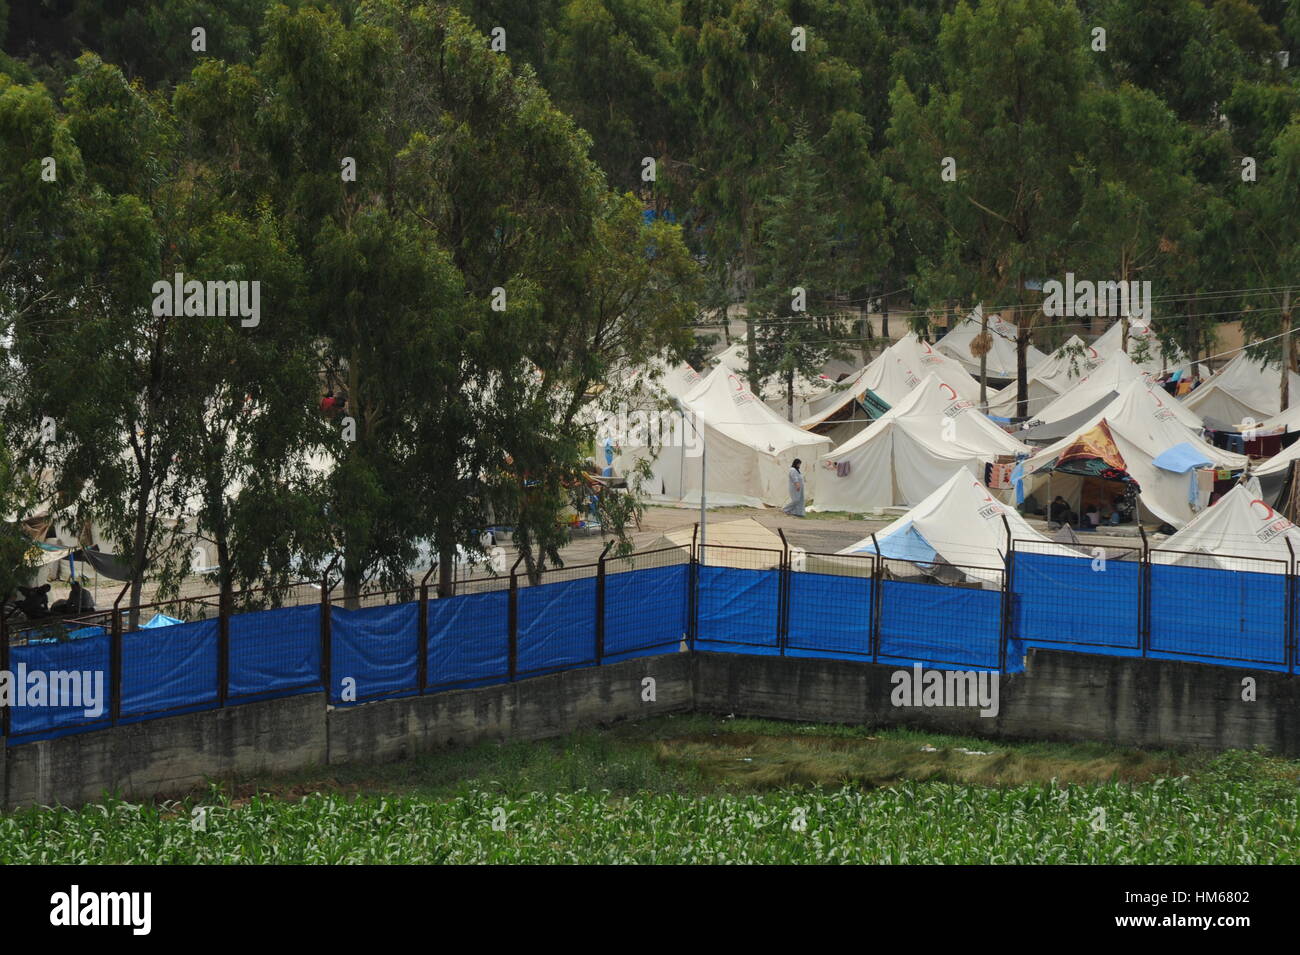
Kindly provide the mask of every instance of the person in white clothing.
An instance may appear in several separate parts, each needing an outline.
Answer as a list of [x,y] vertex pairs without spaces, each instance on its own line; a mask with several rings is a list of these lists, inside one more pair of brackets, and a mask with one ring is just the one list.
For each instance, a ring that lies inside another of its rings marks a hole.
[[800,470],[801,460],[795,458],[788,474],[790,502],[783,508],[784,512],[793,516],[805,517],[805,479]]

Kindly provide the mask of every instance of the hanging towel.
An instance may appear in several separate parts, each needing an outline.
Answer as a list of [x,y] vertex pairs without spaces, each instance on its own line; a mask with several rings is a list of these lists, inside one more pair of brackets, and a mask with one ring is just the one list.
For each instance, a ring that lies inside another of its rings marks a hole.
[[1199,469],[1195,472],[1197,484],[1197,495],[1194,510],[1201,510],[1208,506],[1210,497],[1213,492],[1215,477],[1215,471],[1211,469]]
[[1015,491],[1015,499],[1017,506],[1023,504],[1025,496],[1024,489],[1024,470],[1022,461],[1017,461],[1012,469],[1010,479]]

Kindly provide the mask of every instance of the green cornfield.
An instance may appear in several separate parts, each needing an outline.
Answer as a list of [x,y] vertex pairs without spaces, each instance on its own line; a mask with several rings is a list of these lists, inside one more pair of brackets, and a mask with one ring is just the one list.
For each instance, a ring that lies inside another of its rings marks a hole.
[[652,863],[1250,864],[1299,862],[1300,764],[1260,752],[1209,754],[1139,751],[1092,743],[997,743],[895,729],[813,726],[686,715],[542,742],[487,744],[419,756],[400,763],[322,768],[293,777],[215,782],[182,798],[137,804],[113,798],[81,808],[31,808],[0,815],[0,863],[327,864],[408,863]]
[[1263,803],[1243,789],[1214,800],[1198,798],[1170,779],[1143,786],[978,788],[941,783],[910,783],[869,792],[858,789],[782,791],[738,796],[697,796],[672,793],[614,797],[609,792],[533,793],[515,801],[477,790],[442,802],[416,796],[344,798],[333,794],[311,794],[295,802],[257,796],[245,805],[166,803],[140,806],[116,801],[79,810],[29,810],[0,819],[0,863],[334,864],[360,863],[1037,863],[1213,863],[1236,864],[1296,862],[1300,801]]

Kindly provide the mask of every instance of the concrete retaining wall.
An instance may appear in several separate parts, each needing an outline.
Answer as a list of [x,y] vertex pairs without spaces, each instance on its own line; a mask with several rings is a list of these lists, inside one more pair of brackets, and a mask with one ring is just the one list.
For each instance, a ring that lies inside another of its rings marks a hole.
[[[1275,673],[1186,663],[1031,650],[1026,672],[1001,679],[997,717],[981,717],[975,708],[896,707],[891,703],[895,666],[832,660],[706,653],[675,653],[528,679],[515,683],[330,709],[319,693],[171,717],[6,748],[0,764],[0,805],[7,808],[37,804],[83,804],[113,792],[135,800],[182,792],[213,778],[289,772],[322,765],[400,759],[422,752],[489,739],[542,739],[585,727],[689,711],[795,720],[874,725],[905,725],[987,737],[1107,741],[1142,747],[1247,748],[1261,744],[1280,754],[1300,757],[1300,678]],[[1255,702],[1243,701],[1243,679],[1255,679]],[[645,701],[643,679],[654,678],[655,701]]]
[[[695,705],[698,711],[781,719],[879,725],[910,725],[940,731],[991,737],[1055,740],[1095,740],[1149,748],[1197,746],[1217,750],[1263,745],[1276,753],[1300,757],[1300,679],[1283,673],[1212,666],[1204,664],[1052,651],[1031,649],[1025,673],[1001,677],[998,715],[983,718],[975,708],[895,707],[891,702],[893,665],[727,654],[698,654]],[[1244,679],[1254,679],[1255,702],[1243,701]]]
[[4,798],[6,808],[37,804],[80,804],[101,799],[106,792],[139,799],[180,792],[209,779],[234,774],[287,772],[326,760],[326,747],[323,694],[314,693],[156,719],[7,748]]
[[[529,740],[559,736],[578,728],[692,710],[694,657],[683,652],[569,671],[503,685],[433,694],[353,707],[332,709],[328,714],[330,763],[341,763],[397,759],[443,747],[492,740]],[[642,700],[644,678],[654,679],[655,701]]]
[[[197,712],[9,747],[0,761],[0,804],[3,808],[56,804],[77,805],[101,799],[108,792],[138,800],[183,792],[212,778],[289,772],[334,763],[395,760],[444,746],[469,744],[483,739],[538,739],[564,734],[583,727],[692,709],[694,661],[689,654],[678,653],[565,672],[508,684],[337,708],[328,707],[322,693]],[[654,701],[642,700],[644,678],[654,678]]]

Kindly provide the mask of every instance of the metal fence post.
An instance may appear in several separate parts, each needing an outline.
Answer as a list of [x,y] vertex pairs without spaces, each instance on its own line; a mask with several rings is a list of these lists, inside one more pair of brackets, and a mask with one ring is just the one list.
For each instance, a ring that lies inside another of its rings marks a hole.
[[336,556],[327,567],[321,582],[320,614],[321,660],[321,682],[326,695],[326,703],[330,702],[332,691],[332,626],[330,592],[332,588],[330,576],[339,558]]
[[688,648],[694,654],[698,634],[699,580],[699,564],[696,541],[699,531],[699,525],[695,524],[693,531],[688,572],[688,613],[687,628]]
[[129,581],[123,587],[113,605],[110,636],[110,678],[111,690],[110,713],[112,725],[117,725],[120,718],[123,681],[122,652],[123,637],[120,602],[132,585]]
[[1287,567],[1285,594],[1286,606],[1285,610],[1286,632],[1286,655],[1288,666],[1288,673],[1294,676],[1297,653],[1297,640],[1295,606],[1296,596],[1295,552],[1289,537],[1284,537],[1289,553],[1289,559]]
[[524,556],[522,552],[511,569],[510,578],[508,604],[508,677],[510,682],[515,682],[517,671],[518,641],[518,590],[517,569]]
[[870,637],[872,660],[873,664],[878,662],[881,639],[880,620],[881,614],[883,590],[883,560],[874,531],[871,536],[874,552],[872,577],[873,577],[871,606],[870,611]]
[[1139,637],[1142,658],[1147,658],[1150,644],[1150,612],[1152,581],[1152,573],[1149,544],[1143,528],[1139,522],[1138,527],[1143,545],[1139,578],[1139,598],[1138,615]]
[[[6,674],[11,673],[10,646],[10,638],[8,624],[8,616],[0,606],[0,673]],[[7,745],[10,728],[10,715],[11,705],[0,706],[0,736],[4,736],[4,745]],[[0,758],[4,758],[2,752],[0,752]]]
[[229,675],[230,605],[228,588],[223,585],[219,596],[218,607],[218,658],[217,663],[218,705],[224,708],[227,704],[229,690]]
[[1007,550],[1004,559],[1004,571],[1002,585],[1002,616],[998,658],[999,673],[1007,673],[1007,659],[1014,607],[1013,606],[1014,597],[1012,589],[1014,558],[1014,542],[1006,515],[1004,512],[1001,516],[1007,538]]
[[783,529],[777,528],[782,545],[782,554],[779,566],[778,578],[777,633],[780,656],[786,655],[788,640],[790,601],[790,588],[791,584],[789,546]]
[[421,582],[419,596],[418,626],[419,630],[417,670],[417,685],[419,692],[423,693],[428,683],[428,582],[432,574],[437,570],[438,562],[434,561],[431,567],[424,577]]
[[614,542],[612,538],[607,542],[598,559],[597,566],[595,604],[595,665],[599,666],[602,662],[604,654],[605,638],[606,571],[605,566],[606,557]]

